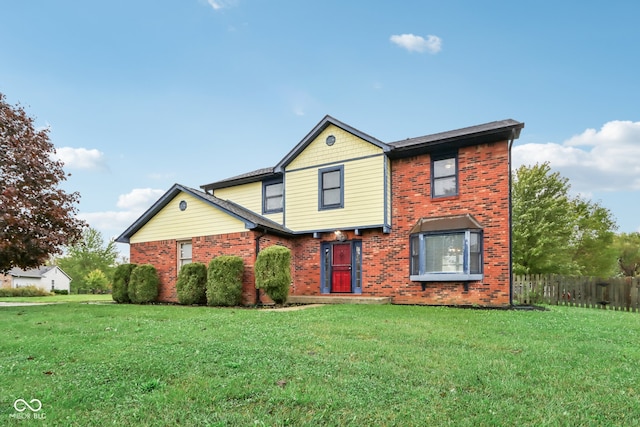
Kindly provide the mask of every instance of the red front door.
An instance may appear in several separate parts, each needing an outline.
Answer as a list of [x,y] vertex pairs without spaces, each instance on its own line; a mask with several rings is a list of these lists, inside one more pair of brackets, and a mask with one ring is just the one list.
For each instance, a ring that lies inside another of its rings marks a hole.
[[331,292],[335,292],[348,293],[352,292],[351,285],[352,282],[351,277],[352,266],[351,265],[351,243],[342,243],[332,245],[332,271]]

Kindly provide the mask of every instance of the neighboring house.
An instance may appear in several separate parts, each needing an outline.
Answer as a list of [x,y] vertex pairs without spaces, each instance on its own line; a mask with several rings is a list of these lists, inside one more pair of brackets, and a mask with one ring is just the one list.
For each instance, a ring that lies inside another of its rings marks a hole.
[[437,134],[385,143],[327,115],[276,165],[201,186],[200,190],[175,184],[116,240],[130,245],[130,262],[154,264],[160,275],[159,301],[177,301],[175,285],[180,265],[191,262],[208,263],[215,255],[238,255],[244,259],[243,304],[253,304],[256,300],[253,267],[258,250],[274,244],[284,245],[292,250],[292,277],[291,296],[358,296],[385,297],[398,304],[506,306],[511,303],[510,238],[510,176],[511,146],[525,124],[512,120],[504,120]]
[[19,268],[14,268],[8,271],[3,280],[3,287],[16,288],[34,286],[50,292],[57,290],[65,290],[70,292],[70,286],[71,278],[61,269],[57,266],[44,266],[39,268],[27,270],[23,270]]

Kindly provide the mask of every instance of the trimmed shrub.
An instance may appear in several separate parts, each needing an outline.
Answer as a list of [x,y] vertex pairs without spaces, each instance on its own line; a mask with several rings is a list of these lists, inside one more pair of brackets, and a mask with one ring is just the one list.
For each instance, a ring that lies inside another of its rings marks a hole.
[[185,305],[202,304],[206,303],[207,267],[201,263],[195,262],[193,263],[185,264],[180,269],[176,285],[177,296],[180,303]]
[[244,267],[242,258],[237,256],[219,256],[210,261],[207,272],[207,291],[206,289],[207,304],[211,306],[235,306],[240,304],[242,295],[242,278]]
[[0,288],[0,297],[25,297],[46,296],[54,295],[47,291],[37,287],[33,285],[28,286],[15,288]]
[[69,293],[69,291],[65,289],[66,290],[54,289],[53,292],[54,294],[61,295],[68,295]]
[[276,245],[266,248],[258,253],[254,268],[256,284],[256,288],[263,289],[272,300],[278,304],[283,304],[286,300],[288,296],[291,279],[290,268],[291,252],[288,248]]
[[159,280],[156,268],[150,264],[141,264],[143,265],[138,265],[132,270],[128,287],[128,295],[131,302],[134,303],[140,304],[152,302],[156,300],[158,295],[158,290]]
[[131,301],[128,294],[128,289],[132,270],[138,265],[134,264],[122,264],[117,266],[114,272],[112,283],[112,297],[115,302],[120,303],[130,303]]

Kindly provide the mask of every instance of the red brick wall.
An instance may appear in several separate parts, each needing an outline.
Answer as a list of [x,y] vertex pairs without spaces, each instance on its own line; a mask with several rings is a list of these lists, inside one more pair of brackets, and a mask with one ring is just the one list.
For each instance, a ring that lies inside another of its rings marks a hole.
[[[256,300],[256,294],[254,272],[256,238],[260,235],[260,248],[263,249],[274,244],[278,244],[288,247],[293,250],[293,245],[285,239],[252,231],[220,235],[192,237],[192,261],[202,263],[208,266],[209,262],[215,257],[223,255],[240,256],[243,260],[244,264],[242,304],[251,306]],[[178,250],[178,241],[174,240],[159,241],[131,244],[130,255],[132,263],[141,264],[149,263],[156,267],[160,279],[158,302],[178,302],[175,285],[177,280]],[[260,291],[260,299],[262,303],[273,303],[267,295]],[[292,265],[292,279],[294,269]]]
[[[362,295],[392,297],[394,303],[403,304],[505,306],[509,304],[509,186],[508,145],[505,141],[460,149],[458,154],[459,168],[459,196],[431,200],[430,193],[431,160],[427,155],[392,161],[392,222],[391,233],[383,234],[381,230],[364,230],[360,237],[352,231],[344,231],[350,240],[362,240],[363,268]],[[462,283],[445,282],[439,283],[429,282],[423,292],[421,283],[409,281],[409,231],[421,217],[437,217],[471,213],[484,227],[484,280],[470,283],[466,292]],[[242,303],[247,305],[255,302],[254,268],[256,239],[260,235],[260,249],[279,244],[292,249],[292,295],[320,295],[321,268],[320,249],[321,242],[335,240],[333,233],[322,233],[318,239],[305,235],[287,239],[251,231],[239,233],[193,238],[193,261],[207,264],[213,257],[221,255],[237,255],[243,257],[245,268]],[[160,277],[160,301],[176,302],[175,282],[177,271],[177,241],[168,241],[131,244],[131,260],[135,263],[151,263],[157,267]],[[271,302],[261,291],[261,302]]]
[[[256,297],[256,293],[254,284],[253,267],[255,260],[254,250],[255,246],[254,233],[250,231],[245,232],[197,237],[192,238],[193,261],[203,263],[208,266],[209,262],[214,258],[221,255],[234,256],[238,256],[243,259],[244,267],[242,297],[242,303],[246,305],[254,304]],[[175,279],[171,286],[175,287]]]
[[289,294],[298,295],[319,295],[321,282],[320,251],[321,240],[307,235],[296,238],[294,249],[294,282]]
[[[460,149],[458,153],[459,171],[459,196],[437,199],[430,199],[430,156],[397,160],[392,163],[392,178],[393,216],[392,233],[388,236],[392,245],[373,245],[380,253],[382,270],[372,275],[389,287],[395,303],[418,303],[452,305],[504,306],[509,304],[510,285],[509,280],[509,183],[508,142],[504,141]],[[484,227],[484,279],[480,282],[470,282],[466,292],[462,283],[428,283],[424,292],[419,282],[412,282],[408,280],[409,258],[408,238],[411,227],[422,217],[436,217],[471,213]],[[389,270],[400,273],[389,277]],[[363,247],[363,254],[368,253]]]

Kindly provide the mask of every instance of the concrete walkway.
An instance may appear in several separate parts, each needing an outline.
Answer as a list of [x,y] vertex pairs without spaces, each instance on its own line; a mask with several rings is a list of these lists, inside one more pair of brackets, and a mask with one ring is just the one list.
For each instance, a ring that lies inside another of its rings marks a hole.
[[266,309],[264,310],[267,311],[296,311],[305,309],[309,308],[320,307],[324,305],[325,304],[305,304],[307,305],[302,305],[283,307],[277,307]]
[[59,304],[56,302],[49,303],[47,302],[39,302],[35,303],[27,302],[0,302],[0,307],[12,307],[27,306],[31,306],[46,305]]

